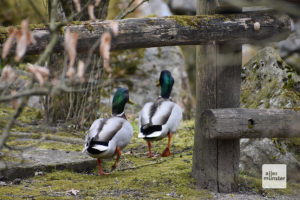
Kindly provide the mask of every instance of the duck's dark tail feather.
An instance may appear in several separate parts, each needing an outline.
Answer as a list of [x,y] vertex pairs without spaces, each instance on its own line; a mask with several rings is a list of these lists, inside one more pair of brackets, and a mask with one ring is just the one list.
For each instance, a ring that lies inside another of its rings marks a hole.
[[148,135],[149,135],[154,132],[159,131],[163,130],[162,129],[162,125],[154,125],[146,124],[142,126],[140,130],[140,132],[147,136]]
[[98,141],[93,141],[93,139],[90,143],[88,148],[87,149],[88,153],[93,154],[99,154],[106,151],[108,148],[108,142]]

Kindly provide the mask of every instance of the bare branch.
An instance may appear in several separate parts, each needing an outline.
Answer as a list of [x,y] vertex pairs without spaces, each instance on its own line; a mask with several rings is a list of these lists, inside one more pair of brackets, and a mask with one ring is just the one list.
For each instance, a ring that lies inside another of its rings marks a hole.
[[[144,0],[138,4],[131,9],[128,10],[122,14],[122,13],[115,19],[123,19],[128,15],[131,13],[132,13],[140,6],[144,3],[150,1],[148,0]],[[132,3],[130,2],[131,4],[127,7],[129,7],[133,2]]]

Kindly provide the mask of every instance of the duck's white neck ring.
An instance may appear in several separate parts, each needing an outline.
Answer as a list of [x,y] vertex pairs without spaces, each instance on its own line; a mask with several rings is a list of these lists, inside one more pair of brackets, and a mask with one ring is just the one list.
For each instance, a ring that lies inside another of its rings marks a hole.
[[114,116],[121,117],[124,115],[124,112],[121,113]]

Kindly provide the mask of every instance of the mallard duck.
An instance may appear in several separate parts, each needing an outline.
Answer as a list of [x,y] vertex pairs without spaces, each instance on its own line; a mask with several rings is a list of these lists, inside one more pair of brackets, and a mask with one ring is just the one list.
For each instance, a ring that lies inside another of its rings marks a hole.
[[173,134],[177,128],[182,118],[182,110],[177,104],[173,102],[170,96],[174,82],[174,79],[171,74],[169,70],[163,70],[160,74],[159,82],[157,82],[157,86],[161,86],[161,95],[154,102],[150,102],[146,103],[140,113],[139,120],[139,133],[138,137],[146,140],[147,141],[149,153],[148,156],[152,157],[153,155],[151,151],[151,141],[159,140],[167,136],[168,136],[168,143],[166,149],[162,152],[161,156],[166,157],[170,155],[170,145],[171,139]]
[[94,121],[87,133],[85,141],[85,146],[82,152],[86,152],[91,157],[97,158],[97,162],[99,167],[100,175],[105,175],[101,167],[101,158],[110,158],[117,154],[117,157],[111,171],[113,171],[118,165],[119,160],[121,155],[121,150],[127,145],[128,145],[133,135],[133,129],[130,123],[128,122],[124,113],[124,108],[126,103],[132,104],[132,102],[129,98],[129,91],[125,88],[119,88],[115,93],[113,98],[112,107],[112,116],[109,118],[101,118]]

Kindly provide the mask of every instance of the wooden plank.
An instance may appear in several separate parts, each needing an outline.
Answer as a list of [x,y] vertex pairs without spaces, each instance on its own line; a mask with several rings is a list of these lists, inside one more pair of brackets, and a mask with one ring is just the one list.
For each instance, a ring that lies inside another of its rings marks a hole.
[[[197,46],[196,60],[197,72],[196,96],[197,100],[196,111],[196,118],[193,161],[193,175],[196,181],[198,187],[220,192],[232,192],[238,190],[239,139],[229,140],[223,140],[209,139],[205,137],[205,128],[201,114],[205,109],[212,108],[218,108],[239,107],[241,75],[242,49],[241,45],[237,44],[232,45],[227,43],[216,45]],[[199,0],[197,11],[201,14],[214,14],[211,12],[216,6],[213,1]]]
[[[204,137],[204,131],[201,118],[201,113],[205,110],[211,108],[216,108],[216,72],[216,45],[207,45],[205,46],[197,46],[196,49],[196,105],[195,128],[194,144],[193,153],[193,161],[192,174],[196,181],[197,187],[204,189],[208,189],[214,191],[218,191],[217,174],[217,160],[215,159],[217,156],[217,140],[211,140]],[[211,1],[207,1],[197,0],[197,15],[212,14],[210,10],[214,10],[215,4]]]
[[216,12],[222,13],[223,12],[230,10],[230,11],[245,7],[257,7],[256,10],[260,8],[261,9],[270,9],[279,11],[282,13],[294,15],[298,16],[299,14],[299,9],[300,1],[298,0],[215,0],[217,5],[216,8]]
[[240,7],[244,7],[261,6],[270,6],[270,5],[278,3],[278,2],[288,4],[286,3],[291,4],[289,3],[298,4],[299,6],[300,2],[299,0],[216,0],[217,2],[217,7],[231,7],[235,5],[236,5]]
[[218,181],[217,164],[217,140],[212,140],[205,137],[201,117],[201,113],[206,109],[212,108],[216,108],[216,88],[217,90],[216,81],[216,45],[208,45],[204,46],[196,46],[196,65],[197,69],[196,76],[196,106],[195,129],[194,143],[193,156],[193,167],[192,172],[193,176],[196,180],[196,183],[199,188],[208,189],[214,191],[218,191],[218,186],[217,179]]
[[[217,108],[238,108],[240,105],[240,94],[241,78],[242,56],[242,45],[225,43],[227,44],[218,45],[217,50]],[[240,144],[239,139],[232,139],[226,140],[217,140],[218,146],[218,153],[217,158],[218,162],[218,192],[230,192],[237,191],[238,187],[239,166],[240,148]]]
[[201,123],[206,131],[205,134],[207,138],[216,139],[224,139],[247,138],[283,138],[300,137],[300,113],[293,110],[267,109],[240,109],[227,109],[207,110],[202,113],[201,120],[203,120]]
[[[210,44],[217,42],[246,43],[252,43],[266,41],[276,41],[284,39],[288,36],[291,30],[291,22],[289,17],[285,15],[279,17],[271,13],[251,12],[252,13],[233,14],[217,15],[211,16],[207,15],[195,16],[175,16],[160,18],[136,18],[120,20],[116,20],[119,25],[119,35],[112,38],[111,50],[115,50],[135,48],[143,48],[164,46],[183,45]],[[79,33],[79,39],[77,45],[77,51],[80,53],[88,52],[90,48],[101,36],[105,31],[111,31],[110,26],[110,21],[98,21],[94,22],[77,22],[82,24],[65,26],[62,30],[70,29],[72,31]],[[49,41],[50,33],[45,27],[33,29],[33,34],[37,44],[28,46],[27,50],[27,54],[37,54],[44,50]],[[7,37],[6,31],[0,31],[0,48],[2,48],[3,43]],[[55,47],[55,52],[63,51],[63,36]],[[260,23],[260,29],[256,31],[254,29],[254,22]],[[11,48],[10,55],[13,55],[15,48]],[[2,27],[0,30],[6,29]]]

